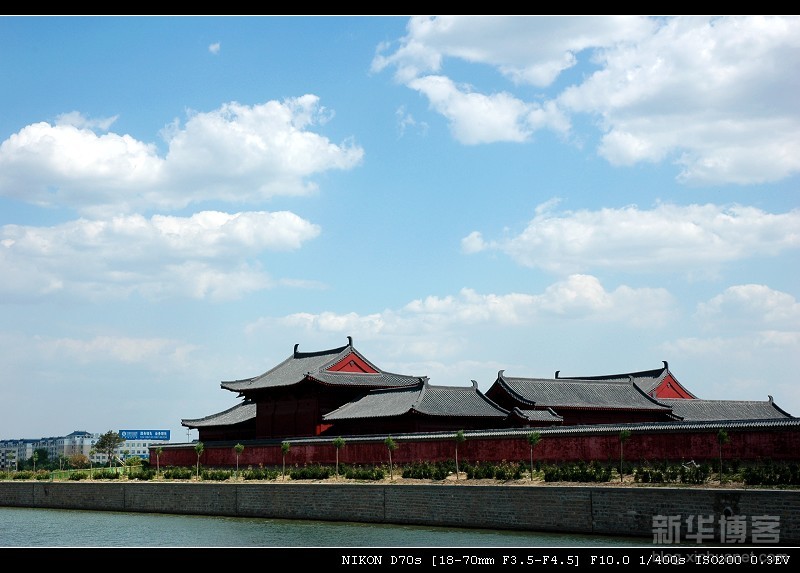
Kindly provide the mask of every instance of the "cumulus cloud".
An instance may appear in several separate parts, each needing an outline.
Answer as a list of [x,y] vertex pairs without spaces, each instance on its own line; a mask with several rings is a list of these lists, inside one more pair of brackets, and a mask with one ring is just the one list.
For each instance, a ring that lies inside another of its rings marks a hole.
[[[579,319],[642,326],[663,324],[675,310],[675,300],[664,288],[632,288],[624,285],[608,291],[595,276],[573,275],[548,287],[541,293],[482,294],[468,288],[462,289],[457,295],[434,296],[413,300],[401,308],[363,315],[354,312],[342,314],[332,312],[312,313],[297,313],[275,319],[263,319],[250,325],[247,331],[254,332],[277,323],[287,327],[299,327],[312,331],[348,333],[359,332],[361,337],[402,336],[405,332],[417,335],[451,333],[456,336],[460,329],[467,326],[517,326],[532,325],[551,319]],[[641,317],[647,317],[647,324],[642,323]]]
[[290,212],[243,212],[232,214],[206,210],[188,217],[154,216],[148,219],[140,215],[120,216],[105,220],[77,220],[51,227],[5,226],[0,229],[0,266],[6,279],[0,287],[0,291],[8,298],[24,299],[59,293],[88,298],[121,297],[137,292],[148,297],[189,296],[196,298],[236,298],[245,293],[266,288],[273,282],[260,267],[258,256],[265,251],[294,251],[319,234],[320,228]]
[[737,328],[762,331],[794,331],[795,337],[800,334],[800,305],[793,296],[787,293],[774,290],[765,285],[755,284],[730,286],[722,293],[697,306],[696,319],[705,327],[716,327]]
[[336,145],[312,129],[332,119],[332,115],[313,94],[251,106],[231,102],[212,112],[191,112],[183,125],[176,119],[162,131],[167,147],[166,155],[160,156],[156,144],[139,141],[128,135],[94,132],[98,124],[73,113],[53,125],[43,122],[27,126],[0,143],[0,195],[40,205],[68,206],[93,217],[146,210],[175,209],[206,200],[220,200],[232,203],[259,202],[274,196],[306,194],[315,190],[314,176],[333,169],[350,170],[362,160],[364,150],[350,140]]
[[393,46],[389,44],[381,45],[372,63],[372,69],[377,72],[393,65],[397,80],[404,82],[419,76],[440,71],[446,58],[459,59],[472,63],[492,65],[514,82],[543,87],[550,85],[561,72],[574,66],[576,62],[576,54],[588,48],[610,45],[623,39],[634,40],[649,34],[654,24],[644,19],[626,16],[596,17],[497,17],[442,16],[438,17],[416,17],[409,20],[406,36],[399,41],[399,46],[394,53],[383,54]]
[[495,250],[505,253],[522,266],[539,268],[556,273],[571,273],[600,268],[645,271],[679,270],[683,272],[703,272],[728,262],[762,256],[774,256],[786,250],[800,248],[800,209],[778,214],[768,213],[757,208],[740,206],[660,204],[651,209],[641,209],[636,206],[590,210],[556,212],[552,201],[538,208],[535,216],[521,233],[489,241],[475,230],[462,240],[462,250],[468,254],[486,250]]
[[[780,180],[800,172],[800,114],[794,95],[800,88],[800,20],[792,17],[687,17],[665,18],[631,17],[458,17],[412,18],[398,45],[382,44],[371,65],[375,72],[393,67],[397,80],[427,97],[433,109],[448,119],[453,136],[464,144],[529,141],[534,131],[546,128],[567,136],[574,116],[584,114],[595,121],[601,137],[597,152],[613,165],[627,166],[642,162],[672,162],[678,169],[677,180],[689,184],[753,184]],[[447,64],[455,59],[475,66],[458,68],[463,75],[475,70],[475,78],[482,77],[481,69],[488,66],[508,81],[506,89],[473,87],[467,78],[452,79]],[[578,66],[582,73],[579,79],[565,86],[564,72]],[[533,97],[525,87],[531,85],[543,90]]]
[[795,18],[768,18],[756,17],[707,19],[690,17],[666,20],[647,41],[630,44],[619,44],[597,55],[603,68],[581,84],[565,90],[558,98],[561,105],[573,111],[600,114],[604,132],[598,152],[613,164],[627,165],[642,161],[673,160],[680,168],[679,181],[709,184],[721,181],[744,184],[779,180],[800,171],[800,147],[798,106],[787,94],[796,92],[800,86],[797,74],[786,70],[800,70],[800,22]]
[[530,137],[532,130],[523,119],[529,112],[530,107],[518,99],[505,93],[486,95],[469,91],[466,87],[456,87],[450,79],[440,76],[427,76],[411,81],[408,85],[426,96],[434,109],[449,119],[454,138],[465,144],[475,144],[499,141],[524,141]]

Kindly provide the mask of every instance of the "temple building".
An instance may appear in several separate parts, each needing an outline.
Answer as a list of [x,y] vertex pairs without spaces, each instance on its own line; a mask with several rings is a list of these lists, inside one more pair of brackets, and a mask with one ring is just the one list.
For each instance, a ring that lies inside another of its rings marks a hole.
[[689,421],[754,420],[794,418],[773,403],[772,396],[766,401],[702,400],[679,383],[664,360],[662,368],[620,374],[563,377],[558,370],[553,378],[511,377],[502,369],[485,395],[474,380],[466,387],[431,385],[427,376],[413,376],[383,371],[359,352],[349,336],[347,345],[323,351],[300,352],[297,344],[290,356],[273,368],[257,376],[220,383],[223,390],[237,392],[242,401],[234,407],[206,417],[182,420],[182,426],[199,431],[199,441],[264,440],[339,435],[359,436],[537,427],[581,426]]

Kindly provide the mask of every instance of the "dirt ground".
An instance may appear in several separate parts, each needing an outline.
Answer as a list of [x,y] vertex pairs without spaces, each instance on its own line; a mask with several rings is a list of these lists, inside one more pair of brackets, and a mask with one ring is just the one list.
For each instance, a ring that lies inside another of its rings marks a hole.
[[419,479],[410,479],[395,475],[392,479],[388,476],[381,480],[371,480],[367,481],[347,479],[341,476],[329,478],[325,480],[292,480],[288,478],[284,481],[280,477],[268,483],[312,483],[336,485],[341,484],[388,485],[427,485],[460,486],[468,487],[475,486],[544,487],[631,487],[648,488],[669,487],[692,488],[763,489],[763,486],[748,486],[741,482],[725,481],[722,485],[716,480],[712,480],[703,484],[674,484],[642,483],[634,481],[633,476],[625,476],[622,482],[617,479],[607,482],[546,482],[540,477],[535,477],[532,481],[528,478],[514,480],[502,481],[491,479],[467,479],[466,474],[462,472],[457,480],[454,474],[443,480]]

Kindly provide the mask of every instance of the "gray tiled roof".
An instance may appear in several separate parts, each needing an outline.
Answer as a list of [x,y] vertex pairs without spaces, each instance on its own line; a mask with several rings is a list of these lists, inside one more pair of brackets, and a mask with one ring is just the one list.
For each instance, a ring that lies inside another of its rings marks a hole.
[[377,374],[369,373],[333,372],[326,372],[310,373],[310,377],[325,384],[332,385],[367,386],[379,388],[412,387],[421,383],[424,377],[412,376],[398,374],[381,371]]
[[227,425],[233,425],[256,418],[256,404],[251,402],[243,402],[221,412],[197,419],[185,419],[181,421],[181,425],[192,428]]
[[474,382],[471,387],[433,386],[425,380],[415,387],[409,388],[373,390],[360,399],[345,405],[323,416],[325,421],[367,418],[394,417],[414,412],[430,416],[486,417],[503,419],[508,415],[507,411],[499,407],[481,393]]
[[507,377],[500,370],[498,382],[523,401],[540,407],[565,408],[616,409],[635,410],[668,411],[669,407],[662,404],[644,394],[642,390],[629,379],[596,380],[592,379],[552,379]]
[[631,380],[647,394],[648,394],[658,386],[669,373],[667,363],[665,362],[663,368],[649,370],[626,373],[604,375],[569,377],[560,376],[560,371],[556,371],[556,379],[565,380],[586,380],[609,381],[626,381]]
[[[560,380],[577,380],[614,381],[621,381],[632,380],[644,393],[649,395],[670,373],[667,361],[663,361],[663,368],[615,374],[588,376],[566,377],[560,375],[560,371],[557,371],[555,377]],[[680,385],[684,390],[691,395],[692,394]]]
[[[800,418],[786,418],[782,419],[746,420],[704,421],[680,421],[582,425],[552,426],[535,429],[544,438],[549,435],[591,435],[616,434],[625,429],[632,432],[645,434],[652,433],[674,433],[701,431],[715,431],[719,429],[734,431],[744,431],[754,429],[800,429]],[[468,430],[463,433],[469,438],[489,438],[503,436],[519,436],[524,438],[531,432],[531,428],[509,428],[505,429]],[[440,439],[447,432],[430,432],[407,434],[408,439],[421,440],[428,438],[433,439]],[[398,435],[394,438],[400,441],[406,436]],[[371,439],[379,440],[380,436]]]
[[[222,382],[221,388],[242,393],[257,390],[289,386],[300,383],[309,375],[315,379],[328,385],[362,386],[379,388],[384,387],[409,386],[418,384],[422,378],[384,372],[368,360],[352,346],[352,340],[349,336],[349,344],[333,349],[315,352],[298,352],[296,344],[294,353],[276,366],[261,375],[245,379]],[[378,374],[370,374],[346,372],[328,372],[324,371],[350,354],[353,353],[375,370]]]
[[769,400],[761,401],[715,400],[693,399],[660,399],[659,401],[671,407],[674,414],[686,421],[711,420],[750,420],[791,418],[792,416],[775,405],[770,396]]
[[513,412],[517,414],[520,418],[532,421],[549,422],[559,422],[563,421],[563,417],[558,415],[551,408],[543,409],[526,409],[514,408]]

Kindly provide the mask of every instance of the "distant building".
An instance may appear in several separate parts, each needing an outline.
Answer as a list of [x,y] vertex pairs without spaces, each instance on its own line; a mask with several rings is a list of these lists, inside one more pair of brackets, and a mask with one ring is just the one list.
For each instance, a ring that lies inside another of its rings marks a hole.
[[[105,453],[94,451],[94,446],[103,434],[84,431],[74,431],[66,436],[29,439],[0,440],[0,470],[8,471],[17,468],[20,463],[31,458],[35,450],[44,449],[48,452],[48,460],[58,460],[60,456],[67,459],[74,455],[83,455],[95,465],[104,465],[109,463],[108,457]],[[122,457],[137,456],[143,459],[149,459],[149,447],[156,445],[169,442],[169,430],[119,430],[121,437],[129,436],[116,451],[116,457]],[[144,436],[139,434],[145,432]]]

